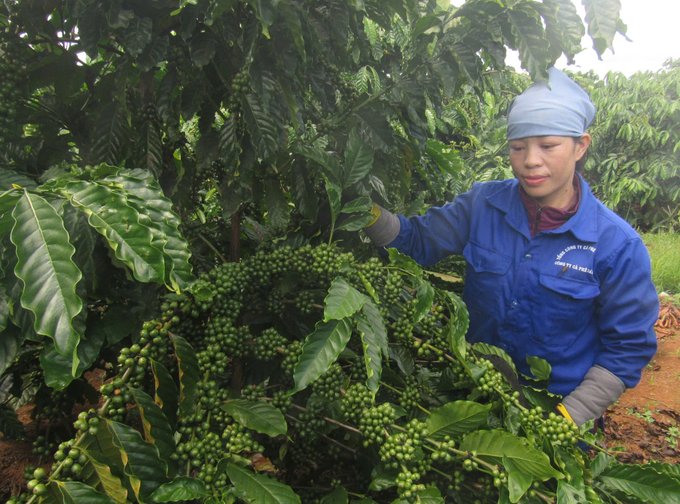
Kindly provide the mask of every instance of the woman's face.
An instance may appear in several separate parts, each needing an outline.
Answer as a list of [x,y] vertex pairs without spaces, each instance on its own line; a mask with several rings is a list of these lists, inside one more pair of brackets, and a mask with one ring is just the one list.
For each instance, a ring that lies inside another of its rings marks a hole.
[[590,135],[586,133],[579,140],[571,137],[551,136],[529,137],[510,141],[510,162],[515,175],[528,195],[538,202],[540,207],[549,206],[557,208],[564,208],[570,204],[573,196],[573,179],[576,163],[585,153],[590,143]]

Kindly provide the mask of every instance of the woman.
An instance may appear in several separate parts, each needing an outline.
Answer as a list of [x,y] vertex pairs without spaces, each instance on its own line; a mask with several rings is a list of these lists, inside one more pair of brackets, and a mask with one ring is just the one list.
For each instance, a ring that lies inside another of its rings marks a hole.
[[393,247],[427,267],[452,254],[462,254],[468,263],[463,297],[470,313],[469,343],[484,342],[503,348],[513,359],[520,373],[531,375],[525,357],[538,355],[553,366],[548,391],[564,396],[560,411],[579,425],[598,417],[628,389],[640,381],[641,371],[657,350],[653,327],[658,315],[658,298],[652,281],[649,256],[638,234],[627,223],[597,200],[576,170],[591,143],[586,129],[595,117],[595,108],[586,92],[562,72],[551,67],[548,82],[537,82],[511,102],[507,120],[511,163],[516,179],[478,184],[443,207],[429,209],[424,216],[407,219],[378,208],[378,217],[365,231],[377,246]]

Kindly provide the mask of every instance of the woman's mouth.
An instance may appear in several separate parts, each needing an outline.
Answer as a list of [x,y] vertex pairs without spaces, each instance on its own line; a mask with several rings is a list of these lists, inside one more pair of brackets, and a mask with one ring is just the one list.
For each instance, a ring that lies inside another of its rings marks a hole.
[[549,177],[541,176],[535,176],[531,177],[524,177],[525,182],[530,186],[537,186],[543,183]]

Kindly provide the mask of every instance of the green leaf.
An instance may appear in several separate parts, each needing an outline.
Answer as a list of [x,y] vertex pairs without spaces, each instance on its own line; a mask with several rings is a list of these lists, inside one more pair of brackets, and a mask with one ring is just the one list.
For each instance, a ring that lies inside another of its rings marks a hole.
[[575,54],[581,50],[581,41],[585,33],[584,25],[572,1],[570,0],[547,0],[543,3],[551,9],[552,15],[543,15],[546,26],[546,36],[552,43],[555,38],[555,44],[559,46],[566,55],[569,63],[574,63],[573,58]]
[[[34,189],[37,187],[37,183],[31,179],[10,169],[4,168],[0,173],[0,193],[11,190],[17,186],[22,189]],[[17,200],[21,193],[18,190],[16,194]],[[0,207],[0,214],[5,210]]]
[[502,459],[503,463],[508,475],[508,484],[509,498],[512,503],[517,503],[530,487],[533,481],[531,476],[519,470],[514,462],[510,458],[503,454]]
[[112,434],[110,430],[103,425],[94,436],[87,431],[77,446],[83,450],[87,450],[92,454],[96,454],[97,460],[104,461],[108,466],[112,468],[112,474],[117,475],[124,476],[124,464],[121,452],[118,447],[114,444]]
[[339,184],[342,179],[341,167],[337,159],[329,153],[319,149],[296,144],[292,148],[293,152],[302,156],[309,160],[314,162],[325,168],[326,173],[331,177],[333,182]]
[[143,170],[138,170],[125,171],[116,176],[109,176],[101,182],[106,183],[111,182],[127,192],[126,201],[140,213],[140,220],[156,234],[164,238],[163,252],[167,255],[166,284],[170,288],[183,290],[190,286],[195,280],[189,260],[191,255],[186,239],[180,234],[179,227],[182,221],[172,208],[172,202],[164,194],[162,189],[156,180]]
[[604,485],[608,489],[620,491],[628,495],[634,496],[646,502],[669,504],[680,504],[680,482],[667,475],[643,466],[625,465],[616,463],[603,470],[596,480]]
[[361,108],[355,111],[355,115],[359,118],[362,129],[367,136],[374,148],[390,153],[395,150],[394,130],[383,114],[384,110],[376,104],[372,104]]
[[11,190],[11,191],[0,194],[0,239],[7,235],[10,231],[14,223],[14,221],[11,215],[14,208],[21,197],[22,193],[18,190]]
[[93,6],[84,11],[78,22],[78,26],[80,41],[80,45],[88,56],[94,60],[98,58],[99,52],[98,44],[102,36],[106,24],[105,13],[105,9],[97,8]]
[[128,502],[127,498],[128,492],[120,478],[112,473],[112,464],[101,452],[91,451],[84,449],[80,452],[88,458],[88,464],[83,465],[83,469],[79,475],[84,483],[104,493],[112,499],[116,504],[124,504]]
[[266,112],[262,106],[257,95],[248,93],[242,101],[243,114],[247,128],[260,155],[265,161],[270,160],[274,157],[279,147],[277,128],[273,120],[271,115]]
[[111,434],[112,442],[118,449],[131,485],[134,492],[139,500],[145,500],[167,480],[167,464],[160,459],[158,449],[155,445],[145,442],[138,431],[123,424],[109,420],[105,420],[105,427]]
[[102,324],[109,346],[116,344],[129,335],[137,328],[137,320],[130,316],[130,307],[120,304],[108,306],[102,317]]
[[559,502],[578,504],[582,502],[587,502],[586,489],[583,474],[583,466],[582,461],[577,459],[572,453],[558,446],[554,446],[554,458],[557,465],[565,471],[567,478],[558,482],[558,489],[557,493]]
[[490,409],[490,405],[484,405],[471,401],[461,401],[449,402],[443,406],[432,411],[432,414],[427,418],[426,423],[430,437],[436,440],[440,440],[447,436],[456,437],[486,425]]
[[380,341],[384,336],[375,331],[367,316],[363,312],[356,315],[357,328],[360,332],[364,354],[364,361],[367,372],[366,387],[374,394],[378,391],[382,372],[382,360],[383,350],[382,348],[388,341]]
[[375,466],[373,468],[371,472],[371,482],[368,489],[375,491],[381,491],[395,486],[396,482],[395,481],[400,471],[397,469],[390,467],[386,467],[386,463],[381,461]]
[[73,259],[83,274],[83,278],[79,286],[88,292],[94,292],[97,282],[95,269],[94,252],[98,237],[96,231],[94,231],[87,221],[87,216],[80,212],[70,205],[64,205],[62,218],[66,229],[69,235],[71,243],[75,248],[75,252]]
[[273,479],[263,475],[255,474],[249,470],[235,464],[229,464],[226,470],[228,476],[235,488],[236,494],[250,504],[300,504],[300,498],[293,491],[290,487]]
[[117,102],[112,102],[101,110],[93,131],[92,160],[92,164],[98,164],[105,163],[112,166],[116,166],[122,163],[124,157],[126,145],[128,141],[128,126],[124,111],[120,109]]
[[114,504],[114,501],[108,496],[83,483],[76,481],[68,481],[64,482],[60,481],[50,480],[47,488],[48,490],[47,494],[41,497],[40,503],[56,502],[67,504],[80,504],[84,503],[93,504]]
[[561,479],[565,476],[550,465],[550,458],[543,452],[524,445],[521,439],[508,432],[500,430],[492,430],[490,431],[478,431],[467,434],[461,442],[460,450],[467,451],[475,451],[480,458],[490,459],[492,463],[499,463],[504,455],[515,464],[518,470],[542,481],[552,478]]
[[390,261],[390,265],[405,270],[414,276],[419,278],[423,276],[423,269],[410,257],[397,251],[397,250],[391,247],[388,251]]
[[620,0],[581,0],[586,10],[585,20],[588,26],[588,33],[593,41],[593,45],[599,56],[601,56],[607,48],[613,48],[613,39],[619,29],[618,25],[621,6]]
[[341,223],[335,230],[356,231],[362,229],[371,223],[375,219],[375,215],[368,213],[363,213],[350,216]]
[[230,168],[234,168],[238,167],[240,154],[241,154],[242,150],[237,132],[237,125],[234,114],[231,114],[225,121],[220,131],[219,140],[219,152],[226,165]]
[[171,339],[174,345],[179,367],[180,398],[179,403],[179,417],[185,417],[193,413],[196,407],[199,377],[199,363],[196,353],[186,340],[180,336],[172,334]]
[[390,353],[390,349],[388,341],[388,335],[384,320],[377,305],[372,300],[367,299],[362,308],[362,312],[366,317],[367,322],[369,323],[375,335],[376,340],[381,350],[382,354],[385,358],[389,358]]
[[539,380],[544,381],[549,379],[551,372],[551,365],[545,360],[541,358],[533,356],[527,356],[526,358],[527,364],[529,364],[531,373]]
[[15,224],[11,233],[11,240],[16,248],[17,263],[15,267],[15,275],[22,280],[24,285],[21,301],[22,306],[35,314],[34,328],[36,332],[52,338],[59,353],[71,359],[71,371],[74,376],[78,366],[77,347],[81,337],[73,325],[73,320],[83,309],[83,302],[76,293],[76,285],[83,275],[72,260],[75,250],[71,244],[62,220],[54,208],[43,197],[25,192],[12,213]]
[[348,494],[344,487],[338,486],[329,494],[325,496],[321,499],[320,504],[348,504]]
[[286,197],[279,181],[272,179],[265,180],[265,204],[270,222],[274,226],[278,228],[284,228],[288,223],[290,219],[290,214]]
[[144,49],[151,41],[152,37],[153,23],[152,19],[146,17],[142,18],[135,16],[129,23],[127,28],[125,31],[123,43],[127,54],[134,58],[140,55]]
[[142,157],[140,165],[159,178],[163,171],[163,146],[161,138],[161,133],[158,127],[154,121],[147,121],[142,125],[140,138]]
[[421,278],[419,281],[417,292],[417,300],[414,312],[414,322],[416,323],[420,322],[431,309],[433,305],[435,292],[430,282]]
[[[680,465],[673,463],[664,463],[653,461],[644,465],[641,467],[651,468],[660,473],[665,474],[675,479],[680,481]],[[594,460],[591,464],[591,471],[595,477]],[[602,466],[601,469],[605,469]],[[611,462],[611,456],[610,459]]]
[[241,399],[231,400],[222,405],[222,409],[244,427],[272,437],[285,434],[287,431],[287,423],[281,411],[268,403],[257,401],[252,401]]
[[417,501],[423,504],[444,504],[444,499],[441,494],[440,490],[436,486],[430,485],[424,490],[420,490],[415,493]]
[[43,343],[43,348],[40,354],[40,360],[41,366],[45,374],[45,382],[51,387],[57,390],[62,390],[71,383],[74,378],[78,378],[91,366],[98,356],[105,339],[103,328],[97,324],[93,324],[87,328],[85,336],[80,342],[77,349],[78,363],[76,370],[72,370],[72,357],[61,355],[56,349],[53,341],[47,340]]
[[150,497],[151,501],[162,503],[202,499],[210,495],[206,489],[202,480],[187,476],[179,476],[172,481],[164,484],[157,489]]
[[236,0],[218,0],[217,2],[213,2],[207,9],[204,23],[208,26],[212,26],[215,20],[217,20],[224,13],[233,9],[235,4],[236,4]]
[[21,330],[13,324],[7,326],[4,330],[0,332],[0,376],[2,376],[7,368],[11,365],[20,348],[24,341],[24,337]]
[[521,2],[508,11],[508,16],[512,24],[512,31],[518,39],[518,46],[521,66],[530,73],[533,80],[542,79],[547,79],[547,67],[552,61],[548,42],[545,36],[541,19],[535,10],[527,3]]
[[[597,456],[590,461],[590,469],[592,477],[595,478],[610,464],[615,460],[612,456],[604,452],[600,452]],[[663,472],[662,470],[658,472]]]
[[109,27],[114,29],[121,28],[127,28],[134,17],[134,10],[127,10],[122,8],[122,4],[116,4],[114,3],[109,10],[108,17],[107,15]]
[[206,31],[207,32],[201,32],[192,37],[189,47],[192,60],[196,66],[200,69],[210,63],[216,52],[215,42],[211,33]]
[[327,174],[323,173],[322,175],[325,181],[325,185],[326,191],[328,195],[329,201],[332,217],[332,222],[335,223],[341,209],[341,205],[342,189],[340,185],[334,183]]
[[295,4],[285,2],[279,4],[279,11],[281,14],[284,22],[291,34],[299,55],[303,62],[306,61],[306,51],[304,37],[304,32],[302,26],[298,9]]
[[374,154],[373,150],[366,144],[362,140],[356,127],[350,133],[345,150],[345,159],[343,183],[343,188],[348,187],[364,178],[370,171],[372,167]]
[[318,216],[318,197],[314,189],[313,183],[310,179],[308,171],[305,168],[299,167],[292,171],[292,197],[301,215],[306,219],[314,222]]
[[364,288],[371,297],[375,303],[380,304],[380,301],[378,297],[374,287],[366,277],[361,271],[356,271],[361,281]]
[[176,470],[176,464],[172,461],[171,456],[176,450],[176,445],[173,435],[174,433],[168,420],[161,409],[150,396],[141,390],[130,387],[128,388],[133,395],[139,411],[146,442],[156,445],[158,449],[161,459],[168,464],[171,476]]
[[465,358],[467,351],[467,344],[465,336],[469,327],[469,314],[463,301],[455,294],[448,291],[439,291],[449,307],[451,314],[449,321],[445,327],[447,339],[450,347],[461,363],[465,362]]
[[102,184],[80,181],[68,182],[62,192],[74,206],[88,215],[88,221],[99,233],[103,235],[114,252],[116,257],[131,269],[136,279],[142,282],[152,282],[165,283],[165,264],[162,251],[152,246],[153,235],[150,229],[140,223],[140,213],[126,202],[124,195]]
[[254,8],[257,19],[261,22],[262,32],[269,39],[268,27],[272,25],[276,21],[278,12],[276,11],[280,0],[248,0],[248,3]]
[[299,360],[295,367],[294,372],[295,387],[291,394],[301,391],[327,371],[331,364],[335,362],[349,341],[352,330],[351,323],[345,319],[326,322],[321,321],[316,324],[315,331],[306,338]]
[[324,318],[325,323],[334,319],[343,319],[351,316],[362,308],[368,298],[353,287],[342,277],[336,277],[332,283],[325,301]]
[[390,354],[390,358],[396,362],[401,372],[406,375],[410,375],[413,371],[415,367],[415,362],[410,350],[402,346],[390,346],[389,349]]
[[167,52],[169,45],[169,37],[166,35],[155,38],[149,45],[147,45],[142,53],[136,60],[135,65],[140,72],[146,72],[150,71],[159,63],[166,59]]
[[93,322],[88,323],[84,336],[81,340],[78,347],[78,352],[79,364],[77,372],[78,376],[87,370],[95,361],[99,355],[105,339],[105,334],[103,324],[97,319]]
[[341,213],[367,212],[369,212],[372,208],[372,202],[369,197],[363,196],[365,197],[360,197],[346,203],[341,209]]
[[177,414],[179,402],[179,396],[176,384],[168,370],[160,363],[152,359],[150,360],[155,382],[155,401],[161,408],[163,413],[170,423],[171,426],[175,426],[177,421]]
[[516,367],[510,356],[503,350],[495,346],[484,343],[479,342],[472,345],[473,350],[483,355],[495,355],[500,357],[508,363],[512,369],[516,372]]
[[463,162],[457,150],[443,143],[433,139],[428,139],[427,142],[426,154],[432,158],[437,164],[441,171],[449,174],[457,178],[463,170]]

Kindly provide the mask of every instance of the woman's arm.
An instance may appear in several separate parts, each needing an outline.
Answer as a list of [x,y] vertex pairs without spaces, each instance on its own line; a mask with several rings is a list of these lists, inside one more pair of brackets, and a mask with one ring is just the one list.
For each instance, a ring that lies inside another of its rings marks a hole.
[[432,207],[423,215],[407,219],[403,216],[397,216],[382,208],[379,209],[379,217],[369,226],[363,230],[375,245],[395,248],[400,252],[409,256],[423,266],[428,266],[436,263],[450,255],[461,254],[469,238],[471,212],[476,190],[473,186],[472,191],[459,195],[453,202],[440,207]]
[[653,327],[658,317],[659,307],[657,292],[651,280],[651,267],[648,253],[641,239],[636,237],[629,240],[607,258],[598,274],[601,278],[599,302],[600,302],[599,326],[601,333],[602,349],[596,357],[594,364],[578,387],[564,399],[563,404],[576,423],[580,425],[590,419],[598,418],[612,404],[617,401],[626,388],[632,388],[639,382],[642,370],[655,354],[657,346],[656,335]]

